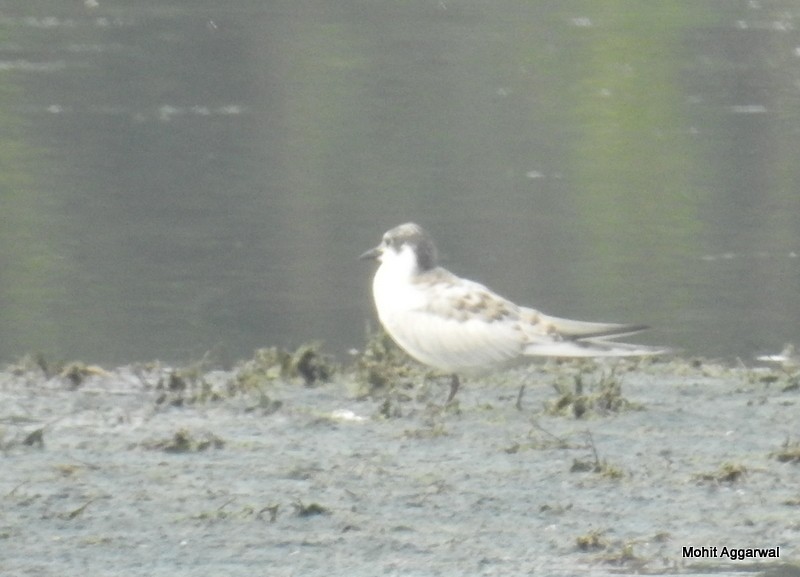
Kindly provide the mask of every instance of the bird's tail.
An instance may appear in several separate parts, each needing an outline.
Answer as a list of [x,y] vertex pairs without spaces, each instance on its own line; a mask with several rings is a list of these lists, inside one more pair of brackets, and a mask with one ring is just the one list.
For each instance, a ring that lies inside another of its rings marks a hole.
[[640,357],[667,354],[671,352],[670,348],[624,343],[618,343],[601,339],[529,343],[523,351],[525,355],[532,356],[565,357],[563,358],[580,357],[590,358],[595,357]]
[[547,315],[537,312],[539,320],[549,330],[571,339],[615,338],[634,334],[648,329],[648,325],[642,325],[580,321]]
[[575,357],[605,357],[650,356],[665,354],[672,352],[669,348],[616,342],[612,339],[637,333],[649,328],[645,325],[590,322],[573,320],[546,315],[532,309],[522,309],[523,318],[528,321],[527,329],[528,342],[523,353],[530,356]]

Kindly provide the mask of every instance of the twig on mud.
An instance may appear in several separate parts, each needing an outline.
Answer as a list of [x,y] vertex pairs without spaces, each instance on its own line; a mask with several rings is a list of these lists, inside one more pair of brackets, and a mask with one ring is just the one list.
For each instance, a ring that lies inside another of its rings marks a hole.
[[569,443],[564,439],[556,435],[550,431],[546,429],[539,424],[537,420],[533,419],[531,422],[533,428],[543,433],[552,439],[555,440],[560,448],[569,448]]

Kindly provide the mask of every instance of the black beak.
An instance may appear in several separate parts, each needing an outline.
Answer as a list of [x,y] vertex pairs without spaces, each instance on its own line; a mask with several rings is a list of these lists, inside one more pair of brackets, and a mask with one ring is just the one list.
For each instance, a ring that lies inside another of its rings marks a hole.
[[372,260],[376,259],[380,256],[381,252],[380,247],[376,247],[367,251],[359,256],[359,260]]

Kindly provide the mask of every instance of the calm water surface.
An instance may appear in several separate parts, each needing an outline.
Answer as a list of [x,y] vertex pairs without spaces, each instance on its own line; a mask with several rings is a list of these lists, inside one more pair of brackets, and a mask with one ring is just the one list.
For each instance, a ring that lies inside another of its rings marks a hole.
[[417,0],[191,1],[69,3],[3,1],[0,16],[0,361],[30,352],[102,363],[193,359],[216,347],[232,359],[248,357],[256,347],[322,340],[337,355],[363,344],[366,324],[374,318],[369,293],[370,267],[355,259],[389,227],[414,219],[434,233],[449,268],[487,284],[513,299],[561,316],[651,323],[656,328],[641,340],[681,348],[688,354],[746,358],[800,339],[800,8],[795,2],[745,1],[642,3]]

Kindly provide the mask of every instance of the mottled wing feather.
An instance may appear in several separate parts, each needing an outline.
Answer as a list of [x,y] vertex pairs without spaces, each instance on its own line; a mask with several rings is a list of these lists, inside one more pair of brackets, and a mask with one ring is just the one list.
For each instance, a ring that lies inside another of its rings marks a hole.
[[507,363],[520,356],[585,357],[642,356],[666,353],[669,349],[613,342],[608,339],[639,332],[646,327],[639,325],[577,321],[543,314],[533,309],[520,307],[498,295],[483,285],[455,276],[440,267],[418,277],[414,283],[426,294],[417,307],[403,312],[403,322],[393,324],[391,331],[398,343],[420,361],[443,370],[458,372],[478,371]]
[[416,352],[415,356],[421,361],[445,370],[475,370],[507,362],[519,356],[522,352],[524,341],[519,325],[519,309],[512,303],[500,297],[481,284],[461,279],[442,269],[435,269],[417,279],[416,284],[425,291],[426,297],[418,309],[407,311],[404,327],[395,327],[394,332],[401,347],[404,340],[411,341],[406,348]]

